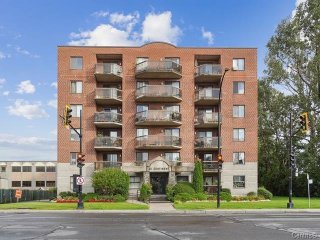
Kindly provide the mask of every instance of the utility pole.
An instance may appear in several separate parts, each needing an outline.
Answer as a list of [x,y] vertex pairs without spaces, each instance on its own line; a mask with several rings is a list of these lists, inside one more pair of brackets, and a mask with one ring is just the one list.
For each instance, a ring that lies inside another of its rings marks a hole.
[[289,162],[290,166],[289,183],[289,202],[287,204],[287,208],[291,209],[292,207],[293,209],[294,205],[292,201],[292,187],[293,171],[294,163],[293,165],[294,157],[292,145],[292,136],[293,138],[292,131],[292,116],[291,112],[289,116],[290,118],[290,128],[289,132],[290,136],[290,142],[289,149],[290,147]]

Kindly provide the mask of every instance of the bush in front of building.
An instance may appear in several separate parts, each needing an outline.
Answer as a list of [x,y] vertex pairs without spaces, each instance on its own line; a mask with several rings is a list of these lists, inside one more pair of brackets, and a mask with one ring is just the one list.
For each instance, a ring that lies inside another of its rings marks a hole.
[[64,199],[68,197],[77,197],[78,196],[77,193],[72,192],[68,191],[64,192],[60,192],[59,195],[62,199]]
[[222,187],[221,192],[226,192],[230,194],[231,194],[231,190],[228,188],[223,188]]
[[194,171],[193,177],[193,181],[192,184],[194,189],[196,193],[203,193],[204,184],[203,181],[203,172],[202,163],[199,159],[197,162],[196,160]]
[[196,193],[192,196],[197,200],[202,201],[208,200],[208,196],[209,197],[207,194],[203,193]]
[[120,195],[124,197],[126,199],[128,198],[129,186],[130,181],[129,176],[127,173],[118,168],[106,168],[102,170],[94,173],[92,177],[92,184],[95,190],[95,192],[101,195],[105,195],[110,196]]
[[147,183],[143,183],[140,189],[140,191],[139,200],[144,202],[146,203],[150,201],[150,199],[152,192],[152,188],[151,184]]
[[266,199],[267,199],[271,200],[273,196],[273,194],[265,188],[263,187],[259,187],[257,192],[259,197],[260,196],[261,196],[265,198]]
[[232,198],[231,193],[227,192],[221,191],[220,195],[220,199],[228,202],[232,200]]
[[184,202],[194,200],[193,194],[185,193],[180,193],[174,196],[174,202]]
[[252,192],[247,193],[248,198],[249,197],[253,196],[257,196],[257,193],[252,191]]
[[181,182],[177,183],[173,188],[174,194],[174,196],[181,193],[187,193],[191,195],[195,193],[195,191],[192,184],[188,182]]
[[168,184],[166,187],[166,197],[168,201],[174,201],[174,185],[172,184]]

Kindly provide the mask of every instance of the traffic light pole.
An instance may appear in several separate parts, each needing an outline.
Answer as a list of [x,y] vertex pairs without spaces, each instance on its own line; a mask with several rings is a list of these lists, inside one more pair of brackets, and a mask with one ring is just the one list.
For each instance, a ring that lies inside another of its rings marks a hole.
[[[80,110],[80,133],[78,133],[79,137],[80,148],[80,152],[82,155],[82,110]],[[78,202],[77,209],[83,209],[84,207],[82,196],[82,185],[79,185],[79,198]],[[82,170],[83,164],[78,164],[79,170],[79,174],[81,178],[82,176]]]
[[291,160],[291,156],[293,155],[292,141],[293,135],[292,116],[292,115],[290,112],[290,133],[289,131],[290,137],[290,144],[289,149],[290,147],[289,162],[290,166],[289,183],[289,202],[287,204],[287,208],[292,209],[290,208],[294,208],[294,203],[292,201],[292,191],[293,183],[292,185],[293,175],[293,167],[294,167]]

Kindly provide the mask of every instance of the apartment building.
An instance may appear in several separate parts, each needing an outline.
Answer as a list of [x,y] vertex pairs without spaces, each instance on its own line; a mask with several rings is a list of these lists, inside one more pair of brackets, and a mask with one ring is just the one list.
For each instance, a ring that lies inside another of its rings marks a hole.
[[56,187],[56,162],[50,161],[0,161],[0,189],[15,189],[36,190],[40,189],[47,190]]
[[[84,192],[92,192],[91,177],[94,171],[110,167],[120,167],[130,175],[130,191],[135,192],[144,181],[152,183],[154,194],[164,194],[166,184],[182,181],[192,181],[195,160],[199,159],[203,162],[205,190],[212,193],[216,190],[218,176],[216,167],[219,137],[222,156],[224,161],[221,174],[222,187],[231,189],[233,195],[241,195],[257,190],[257,123],[257,48],[211,48],[177,47],[169,43],[156,42],[137,47],[96,47],[62,46],[58,47],[58,114],[62,114],[66,105],[72,105],[72,123],[75,128],[79,127],[79,114],[81,109],[83,122],[83,151],[86,161],[82,172],[85,179]],[[58,120],[58,150],[57,181],[58,191],[70,191],[72,186],[72,175],[80,172],[76,166],[76,156],[79,151],[79,139],[74,130],[64,128],[62,122]],[[219,87],[225,68],[230,69],[225,75],[222,87],[221,100],[219,105]],[[220,121],[221,127],[221,136],[217,133]],[[219,121],[218,114],[219,110],[221,116]]]

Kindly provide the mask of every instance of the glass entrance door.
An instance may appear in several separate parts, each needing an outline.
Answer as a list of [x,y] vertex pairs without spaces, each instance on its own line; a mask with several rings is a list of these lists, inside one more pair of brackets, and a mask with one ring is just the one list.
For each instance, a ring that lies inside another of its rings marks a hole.
[[150,173],[150,182],[152,186],[153,195],[154,194],[165,194],[165,190],[168,183],[168,173]]

